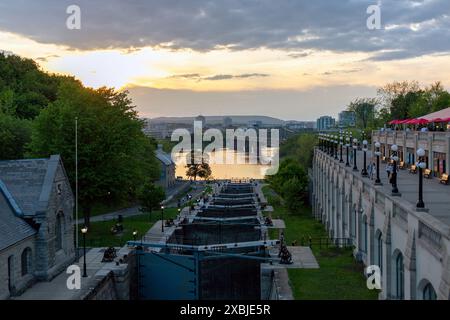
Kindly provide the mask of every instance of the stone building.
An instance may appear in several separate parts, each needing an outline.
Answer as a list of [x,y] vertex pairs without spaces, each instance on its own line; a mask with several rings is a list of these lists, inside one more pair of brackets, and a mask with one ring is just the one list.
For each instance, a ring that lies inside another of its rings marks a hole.
[[[428,211],[416,209],[417,183],[417,175],[410,174],[406,169],[401,172],[399,184],[401,195],[394,196],[384,171],[381,172],[383,185],[375,185],[373,180],[362,176],[359,170],[355,170],[316,147],[314,154],[312,176],[312,189],[313,215],[325,225],[330,237],[335,240],[340,239],[350,240],[354,247],[354,256],[366,266],[372,265],[379,266],[381,273],[381,288],[379,299],[441,299],[446,300],[450,298],[450,215],[448,210],[450,206],[450,189],[434,180],[427,180],[425,186]],[[358,167],[361,168],[362,152],[358,152]]]
[[175,162],[171,159],[171,155],[167,153],[162,150],[162,145],[158,145],[158,147],[155,153],[156,157],[160,163],[160,177],[157,183],[166,190],[167,190],[174,186],[176,181],[175,176]]
[[61,272],[75,260],[74,233],[72,217],[73,212],[74,200],[70,185],[61,160],[60,156],[54,155],[47,159],[33,159],[6,161],[0,161],[0,299],[6,299],[11,296],[19,295],[36,282],[50,280]]

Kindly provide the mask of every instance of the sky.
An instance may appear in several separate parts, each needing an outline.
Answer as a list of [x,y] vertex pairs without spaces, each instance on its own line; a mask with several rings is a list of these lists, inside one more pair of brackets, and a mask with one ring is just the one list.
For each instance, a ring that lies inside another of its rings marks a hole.
[[[446,89],[450,89],[450,1],[446,0],[247,0],[129,0],[0,0],[0,49],[36,60],[43,69],[50,72],[74,75],[86,85],[96,88],[106,86],[128,91],[142,117],[210,115],[266,115],[288,120],[313,120],[322,115],[336,116],[352,100],[358,97],[374,97],[378,88],[389,82],[405,80],[417,80],[424,86],[440,80]],[[380,10],[380,28],[368,29],[367,22],[373,12],[366,12],[370,5],[377,5]],[[73,22],[73,11],[66,12],[70,5],[77,5],[80,10],[80,29],[69,29],[66,21]]]

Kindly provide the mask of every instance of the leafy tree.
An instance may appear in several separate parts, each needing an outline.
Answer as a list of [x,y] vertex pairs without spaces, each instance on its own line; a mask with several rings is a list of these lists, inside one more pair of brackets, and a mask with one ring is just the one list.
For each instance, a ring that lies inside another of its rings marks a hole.
[[360,128],[366,128],[374,124],[375,114],[375,108],[378,103],[377,99],[371,98],[357,98],[348,105],[347,110],[355,113],[356,119],[356,126]]
[[267,176],[266,179],[274,190],[278,193],[284,196],[284,191],[283,187],[285,183],[291,179],[296,179],[301,186],[306,189],[308,183],[308,179],[305,171],[301,165],[295,160],[291,158],[287,158],[281,162],[278,172],[275,175]]
[[296,213],[304,206],[307,201],[307,179],[301,180],[297,177],[293,177],[285,182],[282,186],[281,191],[287,207],[292,213]]
[[25,152],[24,145],[30,141],[31,137],[31,131],[30,122],[26,120],[17,119],[10,115],[5,114],[0,111],[0,160],[4,160],[19,159],[23,158]]
[[212,171],[208,162],[209,159],[206,158],[206,155],[203,155],[201,151],[193,151],[187,155],[188,159],[186,160],[190,160],[186,166],[187,170],[185,175],[195,180],[199,177],[204,179],[208,179],[211,175]]
[[281,159],[288,158],[292,158],[298,161],[301,166],[305,167],[311,167],[312,163],[313,153],[313,149],[317,144],[317,138],[316,134],[308,133],[301,133],[291,137],[285,142],[280,146],[280,155]]
[[150,182],[146,182],[139,191],[138,198],[143,210],[148,211],[146,212],[151,212],[159,207],[161,203],[165,198],[165,193],[164,189],[160,186]]
[[145,181],[154,180],[159,176],[158,165],[154,156],[154,147],[149,139],[142,132],[143,123],[139,120],[126,92],[116,92],[112,89],[102,88],[96,90],[83,87],[80,82],[68,78],[62,80],[58,92],[58,98],[40,113],[34,122],[31,142],[29,146],[31,156],[47,157],[52,154],[61,154],[69,178],[73,186],[75,181],[75,118],[78,117],[78,138],[79,198],[80,206],[83,211],[87,226],[93,204],[98,202],[111,203],[136,198],[137,190]]

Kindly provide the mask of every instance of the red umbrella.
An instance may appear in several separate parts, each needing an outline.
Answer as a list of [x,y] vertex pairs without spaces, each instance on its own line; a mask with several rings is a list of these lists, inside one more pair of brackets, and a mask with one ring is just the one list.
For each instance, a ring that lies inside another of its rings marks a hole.
[[410,120],[411,122],[411,119],[404,119],[406,120],[402,120],[397,123],[400,124],[408,124]]
[[443,119],[443,122],[450,122],[450,117],[448,118]]
[[425,124],[428,124],[429,122],[428,120],[421,118],[419,119],[415,119],[414,125],[415,124],[421,125]]
[[390,125],[394,124],[398,124],[399,120],[393,120],[389,122]]
[[444,122],[446,121],[440,118],[434,118],[436,119],[433,119],[429,122],[437,123]]

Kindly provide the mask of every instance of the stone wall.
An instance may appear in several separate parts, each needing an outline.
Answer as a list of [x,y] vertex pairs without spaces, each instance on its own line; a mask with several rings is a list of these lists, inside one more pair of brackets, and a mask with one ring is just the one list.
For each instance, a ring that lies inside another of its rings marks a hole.
[[396,260],[399,255],[403,256],[404,294],[404,299],[422,299],[424,284],[431,284],[437,295],[438,299],[449,299],[450,294],[449,259],[450,253],[449,228],[427,213],[414,210],[413,205],[400,197],[394,197],[385,193],[370,180],[362,178],[358,171],[356,174],[317,148],[314,153],[312,178],[313,182],[312,197],[313,215],[324,224],[331,238],[350,238],[355,248],[354,253],[356,258],[366,265],[378,265],[382,272],[382,289],[380,299],[397,299],[397,277]]

